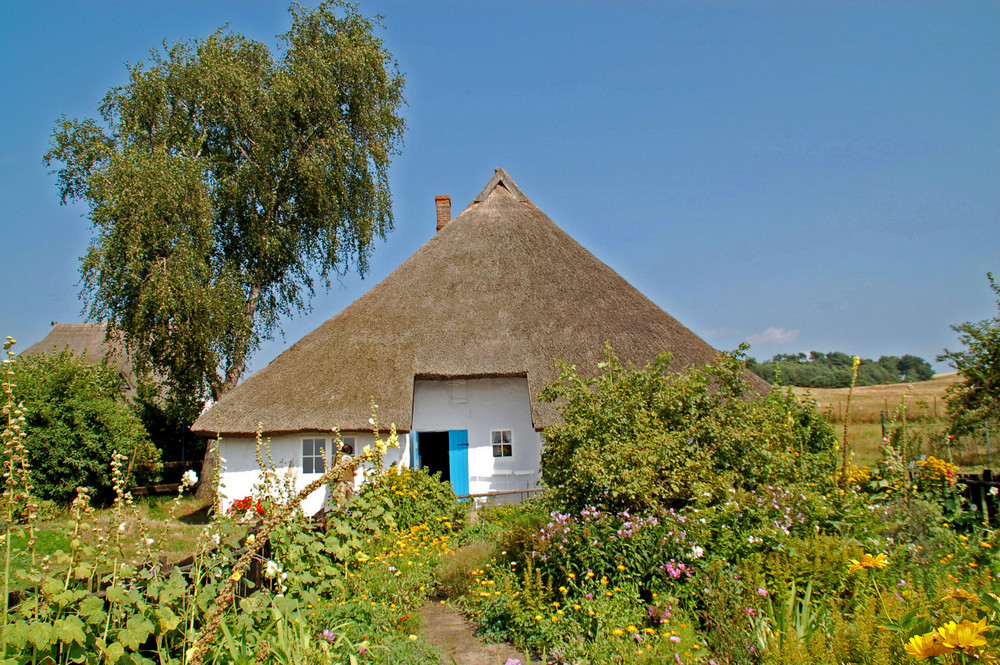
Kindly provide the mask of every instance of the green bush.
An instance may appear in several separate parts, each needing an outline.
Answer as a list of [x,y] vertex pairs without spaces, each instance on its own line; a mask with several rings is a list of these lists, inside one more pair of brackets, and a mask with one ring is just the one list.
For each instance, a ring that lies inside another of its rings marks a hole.
[[28,454],[36,493],[42,498],[63,502],[73,499],[77,487],[90,487],[102,498],[109,497],[112,489],[111,466],[112,453],[116,450],[128,458],[131,472],[130,484],[141,484],[155,479],[160,470],[160,454],[150,441],[139,419],[125,399],[120,371],[104,362],[96,365],[65,350],[54,355],[34,354],[20,359],[14,364],[14,399],[25,406]]
[[835,470],[835,436],[832,428],[811,405],[801,403],[792,395],[774,391],[763,397],[755,394],[746,379],[740,352],[719,355],[717,362],[673,375],[668,370],[670,358],[666,353],[644,368],[622,366],[609,347],[599,375],[591,379],[581,378],[573,366],[563,365],[559,379],[542,390],[541,398],[558,403],[564,422],[546,429],[541,471],[555,509],[576,512],[589,505],[611,510],[649,512],[682,505],[714,487],[754,487],[769,483],[827,482]]
[[459,503],[450,482],[442,481],[439,474],[432,475],[425,469],[411,469],[394,466],[385,471],[367,479],[351,507],[351,512],[360,513],[359,517],[370,514],[367,508],[374,505],[384,506],[386,518],[399,529],[405,530],[425,524],[439,530],[449,530],[462,527],[466,518],[467,504]]

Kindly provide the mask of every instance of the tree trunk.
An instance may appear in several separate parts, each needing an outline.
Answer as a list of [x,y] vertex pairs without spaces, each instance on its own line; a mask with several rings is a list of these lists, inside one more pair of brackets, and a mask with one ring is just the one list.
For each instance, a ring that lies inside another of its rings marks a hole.
[[[217,497],[213,489],[211,480],[219,461],[218,446],[218,440],[213,439],[209,441],[203,462],[200,477],[202,481],[196,492],[196,498],[203,501],[217,501]],[[246,364],[247,352],[245,338],[241,338],[225,374],[224,381],[216,390],[216,397],[217,401],[236,386],[240,379]],[[245,308],[251,323],[255,312],[260,292],[259,286],[252,286]]]
[[204,502],[215,501],[216,497],[213,486],[213,478],[218,462],[218,440],[212,438],[207,445],[199,479],[199,483],[195,495],[197,499]]

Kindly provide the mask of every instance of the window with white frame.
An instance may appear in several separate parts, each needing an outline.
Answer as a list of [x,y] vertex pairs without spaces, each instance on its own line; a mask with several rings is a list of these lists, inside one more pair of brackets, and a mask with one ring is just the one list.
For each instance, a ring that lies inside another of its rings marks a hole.
[[302,466],[303,474],[324,473],[326,469],[326,440],[322,438],[315,439],[303,439]]
[[491,430],[491,436],[493,457],[497,458],[504,457],[512,457],[512,439],[510,430]]

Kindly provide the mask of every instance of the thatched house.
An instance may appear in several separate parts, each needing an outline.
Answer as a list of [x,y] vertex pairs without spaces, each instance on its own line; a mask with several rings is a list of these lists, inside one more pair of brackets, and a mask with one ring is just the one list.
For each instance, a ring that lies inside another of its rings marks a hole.
[[130,398],[134,397],[138,382],[137,376],[127,356],[124,345],[120,342],[107,340],[107,332],[106,325],[102,323],[75,323],[67,324],[53,322],[49,333],[42,339],[21,352],[21,357],[39,353],[59,353],[66,349],[78,357],[84,357],[93,364],[97,364],[106,359],[110,365],[118,368],[125,383],[125,393]]
[[[228,501],[247,496],[257,475],[253,436],[261,421],[278,467],[293,467],[303,486],[319,472],[335,426],[358,447],[370,442],[369,405],[373,398],[378,402],[380,423],[394,423],[400,433],[401,449],[390,452],[387,461],[441,471],[459,494],[522,488],[537,484],[543,429],[560,418],[552,405],[536,399],[540,390],[557,376],[557,359],[591,371],[602,359],[607,340],[621,359],[644,365],[665,349],[673,354],[673,368],[710,362],[718,352],[657,306],[570,237],[531,202],[504,171],[499,168],[482,191],[463,212],[451,220],[449,197],[438,197],[438,232],[402,265],[348,307],[302,339],[207,410],[191,428],[198,435],[223,437],[219,452],[226,461],[224,492]],[[323,498],[316,494],[305,508],[310,511],[320,508]]]

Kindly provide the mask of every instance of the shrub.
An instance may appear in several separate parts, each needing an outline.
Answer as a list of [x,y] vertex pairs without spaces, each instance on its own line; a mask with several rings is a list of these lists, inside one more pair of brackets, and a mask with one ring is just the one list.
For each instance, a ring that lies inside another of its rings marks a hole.
[[74,496],[77,487],[91,487],[101,498],[109,498],[112,487],[110,469],[112,454],[116,450],[128,457],[132,484],[153,480],[159,473],[159,452],[151,443],[141,423],[124,397],[120,371],[104,362],[94,365],[66,350],[54,355],[36,354],[19,359],[13,365],[15,373],[14,400],[24,403],[29,458],[35,490],[41,498],[67,502]]
[[459,503],[450,483],[441,480],[440,473],[432,475],[425,469],[412,469],[395,466],[366,480],[355,500],[352,511],[364,514],[367,507],[377,503],[386,507],[385,515],[391,515],[391,521],[398,528],[404,530],[424,524],[447,530],[461,526],[465,520],[467,504]]
[[741,352],[720,355],[717,362],[673,375],[668,370],[670,355],[662,355],[644,368],[621,365],[609,347],[599,375],[591,379],[581,378],[573,366],[563,364],[559,379],[542,390],[541,398],[558,403],[564,423],[546,429],[541,472],[557,509],[574,512],[591,505],[612,511],[648,512],[684,504],[710,487],[742,486],[751,488],[768,483],[827,482],[835,466],[835,436],[831,427],[812,406],[799,402],[792,394],[774,391],[763,397],[755,395],[745,377]]

